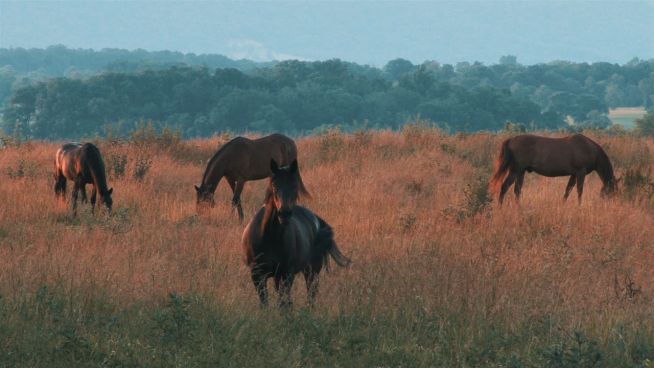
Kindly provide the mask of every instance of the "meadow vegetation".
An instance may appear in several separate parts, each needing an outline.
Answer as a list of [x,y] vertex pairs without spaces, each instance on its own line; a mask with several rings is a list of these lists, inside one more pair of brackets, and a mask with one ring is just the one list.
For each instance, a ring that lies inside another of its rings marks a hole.
[[[69,204],[55,201],[51,166],[58,143],[27,141],[0,150],[0,366],[101,366],[111,367],[134,366],[259,366],[356,367],[360,366],[561,367],[654,367],[654,256],[653,139],[621,135],[590,135],[606,149],[624,183],[619,194],[609,201],[599,197],[601,182],[594,174],[587,179],[583,204],[561,201],[567,178],[526,177],[519,206],[510,194],[500,209],[486,189],[500,142],[509,135],[481,133],[449,135],[423,124],[413,124],[399,132],[362,130],[348,135],[336,130],[297,140],[301,173],[314,198],[304,203],[333,226],[340,249],[354,261],[348,269],[336,268],[323,274],[316,308],[309,309],[302,281],[294,287],[295,310],[260,309],[241,247],[242,226],[230,207],[231,192],[223,182],[217,190],[217,206],[207,215],[196,215],[193,185],[199,182],[207,159],[229,136],[187,141],[159,136],[96,141],[104,155],[114,193],[114,212],[92,215],[85,205],[74,219]],[[247,221],[263,202],[265,181],[248,183],[242,196]]]

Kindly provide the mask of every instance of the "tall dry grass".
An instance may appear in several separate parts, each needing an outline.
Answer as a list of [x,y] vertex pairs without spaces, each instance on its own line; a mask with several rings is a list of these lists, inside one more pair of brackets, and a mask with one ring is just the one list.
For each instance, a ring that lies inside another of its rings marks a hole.
[[[520,206],[509,195],[502,209],[482,195],[503,135],[482,134],[450,136],[426,127],[410,126],[403,132],[360,132],[348,136],[337,131],[298,140],[302,176],[314,199],[304,203],[332,225],[341,250],[353,259],[352,267],[323,274],[316,310],[308,310],[302,281],[293,288],[296,311],[286,316],[273,308],[261,311],[243,259],[240,239],[243,227],[231,209],[228,185],[221,183],[217,193],[217,207],[207,216],[196,215],[193,185],[199,181],[206,161],[223,140],[217,139],[186,141],[166,147],[98,142],[109,168],[127,156],[121,177],[110,170],[109,185],[114,187],[114,214],[99,211],[94,217],[85,205],[76,219],[70,215],[70,204],[54,201],[52,167],[56,143],[33,142],[0,151],[0,359],[6,365],[131,365],[418,366],[646,366],[654,356],[654,284],[654,204],[647,185],[631,184],[630,193],[607,201],[598,196],[601,184],[595,173],[587,180],[583,204],[561,201],[567,178],[526,177]],[[607,149],[619,175],[631,169],[648,178],[654,140],[599,135],[592,137]],[[246,218],[252,215],[262,203],[265,181],[248,183],[242,195]],[[133,176],[141,156],[152,162],[143,178]],[[28,169],[15,176],[19,164]]]

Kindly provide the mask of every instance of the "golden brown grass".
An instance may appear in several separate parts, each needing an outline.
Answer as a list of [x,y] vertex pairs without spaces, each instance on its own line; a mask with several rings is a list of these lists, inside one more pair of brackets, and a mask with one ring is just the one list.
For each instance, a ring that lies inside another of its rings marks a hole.
[[[594,173],[587,181],[583,204],[561,201],[567,178],[550,179],[528,174],[520,206],[509,195],[503,209],[494,204],[476,214],[456,215],[458,209],[466,207],[465,187],[490,176],[492,164],[503,136],[484,134],[449,136],[428,128],[412,127],[401,133],[381,132],[344,135],[337,132],[298,140],[301,173],[314,199],[304,203],[333,226],[340,249],[353,260],[352,267],[323,274],[317,307],[307,314],[346,324],[347,335],[362,332],[365,349],[334,346],[318,360],[282,355],[299,365],[334,365],[330,358],[349,352],[349,360],[339,360],[343,365],[382,364],[372,353],[401,346],[409,363],[435,365],[435,355],[421,356],[423,350],[446,356],[440,365],[502,365],[510,358],[528,365],[542,365],[555,359],[538,349],[554,344],[546,338],[581,331],[609,352],[620,331],[633,332],[624,345],[640,344],[633,334],[644,334],[649,342],[654,336],[653,302],[654,292],[654,204],[644,187],[632,201],[621,196],[607,201],[599,197],[600,181]],[[114,187],[114,212],[110,217],[102,210],[93,217],[84,205],[77,219],[71,217],[69,204],[56,203],[52,188],[52,160],[58,144],[34,142],[0,151],[0,296],[10,307],[6,319],[13,322],[6,347],[13,348],[26,339],[17,327],[30,324],[17,316],[22,302],[29,304],[46,285],[64,300],[72,317],[96,313],[99,303],[110,301],[109,314],[118,316],[142,305],[162,306],[170,294],[200,297],[210,310],[221,310],[237,319],[260,318],[279,329],[286,328],[275,309],[261,311],[243,259],[240,239],[243,227],[229,207],[229,187],[222,182],[217,193],[217,207],[207,216],[196,216],[193,186],[200,180],[204,166],[197,157],[209,158],[219,145],[219,138],[184,142],[168,149],[99,143],[105,158],[125,153],[129,157],[124,178],[109,177],[109,185]],[[654,140],[626,137],[593,136],[607,150],[619,174],[629,169],[650,170]],[[521,336],[520,341],[503,344],[491,357],[474,351],[491,325],[501,329],[502,336]],[[262,203],[265,181],[248,183],[242,196],[247,220]],[[450,324],[446,340],[411,341],[413,327],[434,331]],[[399,339],[389,338],[389,346],[373,346],[370,329],[379,320],[386,320],[380,327]],[[150,156],[153,165],[141,182],[132,177],[137,155]],[[297,310],[304,311],[306,296],[302,280],[293,289]],[[639,362],[628,352],[604,353],[603,360]],[[121,349],[120,342],[105,342],[97,335],[96,350]],[[342,322],[343,316],[361,316],[367,327]],[[21,177],[11,176],[21,160],[28,169]],[[191,357],[177,356],[163,365],[188,362]],[[544,319],[552,321],[543,332]]]

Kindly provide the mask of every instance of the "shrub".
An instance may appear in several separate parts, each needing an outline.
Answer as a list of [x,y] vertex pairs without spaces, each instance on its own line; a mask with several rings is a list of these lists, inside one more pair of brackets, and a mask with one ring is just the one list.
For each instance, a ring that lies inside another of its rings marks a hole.
[[31,162],[27,162],[25,159],[20,159],[16,167],[8,167],[6,170],[8,176],[12,179],[19,179],[25,177],[32,177],[36,176],[37,169],[35,164]]
[[157,146],[161,148],[165,148],[178,145],[181,141],[181,132],[177,130],[173,130],[167,127],[163,128],[159,134],[152,121],[148,121],[147,123],[141,122],[138,124],[136,129],[131,133],[131,143],[140,146]]
[[107,158],[107,163],[108,163],[107,167],[109,175],[113,175],[114,178],[123,178],[126,172],[126,168],[128,161],[127,154],[110,154]]
[[636,128],[634,133],[639,136],[654,136],[654,115],[652,112],[648,112],[646,115],[641,118],[636,120]]
[[150,169],[152,164],[152,159],[146,156],[140,156],[136,161],[134,171],[134,179],[139,180],[137,181],[142,181]]
[[651,178],[650,171],[639,167],[637,168],[630,168],[625,171],[623,179],[623,192],[625,197],[630,200],[633,200],[640,196],[644,196],[649,199],[654,195],[654,183]]
[[319,155],[320,161],[325,162],[333,161],[337,159],[339,155],[343,150],[344,146],[344,140],[339,128],[330,128],[323,133],[320,137],[320,144]]

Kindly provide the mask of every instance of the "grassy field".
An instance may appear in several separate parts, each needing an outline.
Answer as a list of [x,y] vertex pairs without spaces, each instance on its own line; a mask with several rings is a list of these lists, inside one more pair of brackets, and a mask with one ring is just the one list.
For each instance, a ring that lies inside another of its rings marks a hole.
[[636,120],[642,117],[646,114],[646,110],[641,107],[624,107],[622,108],[611,109],[608,114],[613,124],[617,124],[621,125],[626,129],[630,130],[635,128],[635,120]]
[[[52,163],[57,144],[33,142],[0,150],[0,366],[15,367],[127,366],[340,367],[654,367],[654,199],[650,174],[654,140],[629,137],[592,136],[606,149],[625,185],[618,196],[608,201],[599,197],[600,181],[595,174],[588,178],[583,204],[561,201],[567,178],[550,179],[528,174],[519,206],[510,195],[502,209],[489,200],[486,186],[499,145],[506,136],[481,134],[449,136],[432,129],[410,126],[400,133],[365,131],[346,136],[337,132],[298,140],[301,173],[314,198],[304,203],[332,224],[341,250],[353,260],[353,265],[323,274],[317,305],[313,310],[307,307],[303,280],[294,286],[295,310],[285,314],[274,307],[261,310],[243,258],[240,239],[243,227],[229,207],[230,192],[225,182],[217,189],[218,206],[208,216],[196,216],[193,184],[199,183],[205,162],[225,139],[219,138],[158,145],[98,142],[109,169],[109,185],[114,187],[114,213],[91,213],[84,205],[76,219],[71,216],[69,205],[56,202],[53,194]],[[262,203],[265,181],[247,183],[243,196],[246,221]]]

